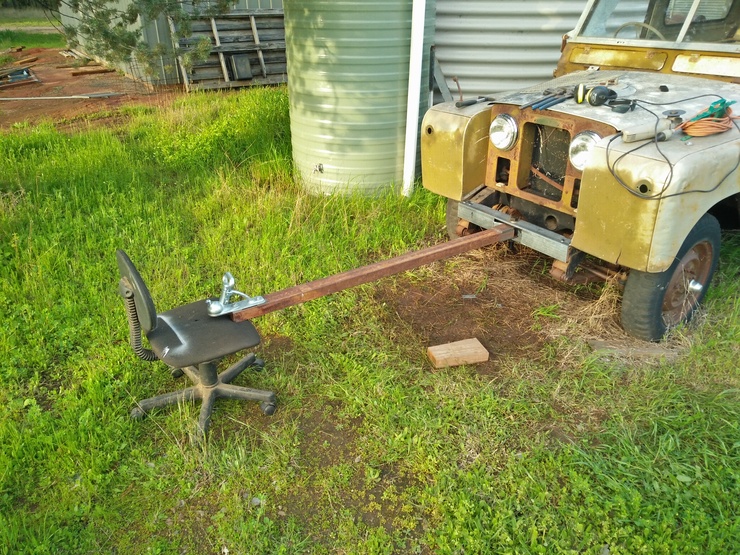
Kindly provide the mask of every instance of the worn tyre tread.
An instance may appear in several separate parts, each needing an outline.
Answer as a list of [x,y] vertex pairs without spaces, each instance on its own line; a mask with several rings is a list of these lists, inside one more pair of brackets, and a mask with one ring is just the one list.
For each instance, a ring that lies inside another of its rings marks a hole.
[[[704,214],[692,229],[679,250],[674,262],[667,271],[659,273],[650,273],[633,270],[629,274],[622,300],[621,319],[623,328],[632,336],[648,341],[660,341],[669,329],[662,320],[663,295],[655,292],[664,292],[680,260],[695,244],[704,239],[708,239],[714,243],[713,261],[707,285],[698,297],[697,305],[702,302],[717,266],[720,241],[720,227],[716,218],[709,214]],[[686,321],[691,320],[694,310],[687,315]]]

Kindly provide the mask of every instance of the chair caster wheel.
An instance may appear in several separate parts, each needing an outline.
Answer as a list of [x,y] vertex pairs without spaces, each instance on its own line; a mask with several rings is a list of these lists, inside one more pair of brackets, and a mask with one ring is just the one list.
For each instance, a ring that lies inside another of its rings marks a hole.
[[255,371],[259,372],[263,370],[265,365],[265,361],[264,360],[260,358],[256,358],[254,362],[253,362],[251,366],[254,370]]
[[131,412],[131,417],[138,420],[143,418],[145,414],[145,411],[138,407],[135,407]]
[[272,402],[261,402],[260,404],[260,408],[263,414],[267,416],[271,416],[275,413],[276,409],[276,404]]
[[171,372],[171,376],[176,379],[181,377],[185,374],[184,373],[182,369],[172,369]]

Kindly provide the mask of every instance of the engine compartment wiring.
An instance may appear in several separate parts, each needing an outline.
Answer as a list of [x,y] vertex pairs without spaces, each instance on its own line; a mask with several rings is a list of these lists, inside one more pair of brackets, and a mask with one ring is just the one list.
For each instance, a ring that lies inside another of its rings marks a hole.
[[[720,95],[706,94],[679,100],[671,103],[657,103],[636,99],[635,103],[636,107],[646,111],[655,118],[656,132],[652,141],[647,141],[619,155],[615,160],[611,161],[610,151],[614,142],[622,136],[622,132],[615,134],[606,145],[606,156],[607,168],[616,181],[631,194],[645,200],[660,200],[695,193],[701,194],[710,193],[718,189],[740,166],[740,157],[731,169],[712,188],[683,191],[665,195],[662,191],[656,194],[647,194],[635,189],[626,183],[617,173],[617,166],[626,157],[650,145],[654,145],[656,149],[668,166],[669,170],[665,188],[669,187],[673,179],[674,165],[660,147],[658,124],[662,117],[647,106],[659,106],[672,105],[702,98],[714,98],[718,100],[709,107],[692,118],[675,127],[684,132],[687,138],[696,137],[705,137],[724,132],[736,128],[740,134],[739,116],[733,116],[730,108],[726,107],[723,111],[723,115],[715,114],[712,108],[718,101],[727,102]],[[705,117],[700,117],[704,114],[709,114]]]

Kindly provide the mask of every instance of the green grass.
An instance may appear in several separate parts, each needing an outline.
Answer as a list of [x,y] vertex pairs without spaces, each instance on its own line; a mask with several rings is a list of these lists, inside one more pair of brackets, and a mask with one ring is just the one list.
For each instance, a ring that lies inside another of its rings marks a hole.
[[31,48],[64,48],[66,45],[66,40],[62,34],[44,34],[21,31],[9,30],[0,30],[0,50],[4,50],[11,47],[24,46],[28,49]]
[[[371,284],[258,319],[268,365],[262,373],[240,377],[238,383],[278,391],[280,409],[268,419],[253,404],[219,401],[206,445],[190,444],[198,409],[188,405],[161,411],[140,422],[128,417],[133,401],[177,387],[163,366],[137,360],[128,345],[123,309],[116,292],[115,248],[124,248],[142,271],[160,310],[217,293],[225,269],[235,274],[240,291],[265,293],[443,240],[444,201],[420,189],[410,198],[313,197],[304,194],[293,176],[285,89],[190,95],[165,108],[134,107],[123,110],[120,124],[109,130],[97,124],[70,134],[51,125],[19,126],[0,136],[0,306],[5,321],[0,331],[0,553],[222,553],[410,553],[601,553],[608,544],[610,553],[732,553],[740,536],[740,414],[737,361],[740,332],[737,237],[729,236],[723,249],[721,274],[710,296],[706,322],[687,333],[692,349],[676,362],[641,366],[594,356],[573,336],[544,347],[539,361],[504,360],[493,380],[465,367],[431,372],[417,337],[389,308],[375,301],[379,285]],[[555,303],[536,311],[537,322],[544,327],[568,315]]]

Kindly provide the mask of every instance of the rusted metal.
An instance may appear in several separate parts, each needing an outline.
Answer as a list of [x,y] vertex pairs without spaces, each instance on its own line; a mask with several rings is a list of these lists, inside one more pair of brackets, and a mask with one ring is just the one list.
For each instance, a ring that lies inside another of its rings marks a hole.
[[463,237],[471,235],[474,231],[470,229],[471,225],[469,221],[460,219],[456,228],[456,233],[458,237]]
[[232,319],[237,322],[247,320],[367,283],[424,265],[496,243],[512,239],[515,235],[515,229],[505,224],[499,224],[492,228],[464,237],[361,267],[265,295],[265,304],[232,313]]
[[563,193],[563,186],[554,180],[546,174],[540,171],[534,164],[531,168],[531,172],[540,179],[546,182],[551,186],[557,189]]
[[584,285],[589,283],[606,280],[606,278],[592,273],[573,273],[569,274],[567,271],[567,264],[561,261],[554,260],[550,269],[550,275],[557,280],[572,284],[580,284]]
[[[565,163],[565,171],[561,183],[554,179],[540,168],[533,167],[533,150],[536,146],[535,128],[539,128],[544,132],[550,133],[556,130],[562,130],[568,133],[569,140],[563,146],[563,156],[567,159],[567,145],[577,134],[590,129],[601,136],[609,136],[615,132],[613,126],[566,113],[559,112],[557,117],[537,111],[523,110],[502,104],[492,106],[491,121],[500,113],[508,113],[516,118],[522,131],[516,145],[509,151],[499,151],[490,144],[486,184],[500,191],[568,215],[575,216],[577,211],[573,198],[583,173]],[[554,187],[560,192],[560,199],[548,198],[531,190],[530,181],[532,176],[537,177]],[[506,176],[496,175],[500,159],[509,161],[509,170]],[[557,106],[560,108],[575,102],[571,100]]]
[[[569,271],[568,264],[554,259],[549,273],[554,278],[563,282],[573,284],[585,284],[615,280],[623,283],[627,278],[626,272],[619,272],[604,266],[596,266],[592,264],[584,262],[579,263],[573,271]],[[583,271],[576,273],[576,269]]]

